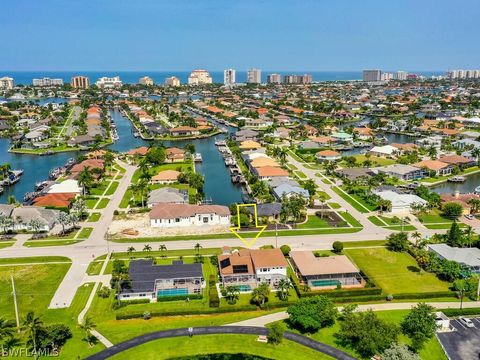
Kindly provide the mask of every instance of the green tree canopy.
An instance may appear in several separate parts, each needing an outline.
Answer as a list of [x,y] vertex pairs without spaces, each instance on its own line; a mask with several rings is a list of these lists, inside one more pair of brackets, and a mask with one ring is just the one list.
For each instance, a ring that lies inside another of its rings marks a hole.
[[289,320],[292,325],[302,331],[307,332],[314,332],[320,329],[334,324],[337,314],[337,310],[331,300],[324,296],[314,296],[316,297],[303,298],[293,305],[292,305],[286,310],[289,315]]
[[434,336],[437,328],[433,307],[424,303],[420,303],[414,307],[404,319],[401,324],[402,332],[410,338],[412,342],[412,348],[417,351],[423,348],[426,342]]

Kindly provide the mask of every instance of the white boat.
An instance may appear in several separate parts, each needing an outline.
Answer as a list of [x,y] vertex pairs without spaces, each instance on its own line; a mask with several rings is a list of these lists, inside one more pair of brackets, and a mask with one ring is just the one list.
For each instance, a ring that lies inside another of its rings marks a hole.
[[475,194],[480,194],[480,186],[477,186],[474,191]]
[[195,153],[194,156],[194,162],[201,162],[203,161],[201,153]]

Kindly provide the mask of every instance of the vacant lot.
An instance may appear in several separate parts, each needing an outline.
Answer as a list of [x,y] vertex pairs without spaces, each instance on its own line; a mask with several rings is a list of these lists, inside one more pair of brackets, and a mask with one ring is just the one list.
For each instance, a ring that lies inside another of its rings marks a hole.
[[359,268],[375,282],[379,287],[383,288],[385,294],[412,293],[432,292],[441,291],[448,291],[449,283],[439,280],[434,274],[428,273],[420,269],[414,259],[409,254],[392,252],[384,248],[369,248],[367,249],[346,249],[345,252]]

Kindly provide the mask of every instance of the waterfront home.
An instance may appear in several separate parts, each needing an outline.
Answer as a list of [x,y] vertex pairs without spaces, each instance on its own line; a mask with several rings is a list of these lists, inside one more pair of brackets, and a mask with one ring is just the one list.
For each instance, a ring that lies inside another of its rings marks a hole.
[[189,202],[188,191],[169,187],[163,187],[161,188],[152,190],[148,195],[147,206],[150,208],[158,204],[166,204],[170,203],[181,204],[185,204]]
[[345,132],[333,132],[330,136],[336,141],[342,143],[349,143],[353,142],[353,135]]
[[443,156],[438,159],[438,160],[444,163],[452,165],[456,165],[463,169],[471,166],[475,165],[476,162],[465,157],[460,155],[454,154],[450,155]]
[[288,139],[290,135],[290,132],[291,130],[284,127],[279,127],[273,131],[273,136],[280,139]]
[[67,145],[71,147],[80,146],[90,146],[94,144],[95,143],[95,139],[90,135],[86,134],[87,135],[80,135],[76,136],[69,140],[68,139]]
[[79,163],[74,165],[69,171],[72,179],[77,179],[80,173],[85,169],[91,171],[93,178],[99,179],[105,168],[104,161],[100,159],[87,159]]
[[173,163],[174,162],[184,162],[185,160],[185,151],[181,149],[174,147],[170,148],[165,149],[165,155],[166,157],[165,162]]
[[415,166],[403,164],[394,164],[390,165],[384,166],[372,169],[372,171],[379,173],[384,173],[390,176],[396,177],[401,180],[414,180],[419,179],[425,177],[425,171],[421,168]]
[[253,140],[253,141],[257,140],[258,136],[258,132],[254,130],[250,129],[243,129],[238,131],[234,134],[231,136],[238,142],[242,142],[248,140]]
[[282,167],[275,160],[267,156],[258,156],[251,160],[248,164],[251,170],[255,168],[259,168],[267,166],[276,167]]
[[457,191],[453,194],[440,194],[442,203],[453,202],[460,204],[462,206],[464,214],[470,214],[471,212],[471,206],[468,202],[472,199],[475,199],[480,200],[480,195],[473,193],[466,193],[462,194]]
[[393,213],[410,213],[411,207],[414,204],[419,204],[426,205],[429,203],[416,195],[399,193],[391,190],[373,190],[373,193],[379,196],[381,199],[390,201],[392,206],[390,212]]
[[297,275],[302,284],[308,285],[312,290],[334,289],[340,286],[343,288],[348,288],[363,287],[364,282],[360,274],[360,270],[344,255],[340,255],[324,257],[316,257],[312,251],[291,251],[289,255]]
[[251,249],[247,249],[235,250],[231,252],[227,250],[223,254],[218,256],[219,272],[223,286],[239,286],[241,291],[249,291],[262,283],[267,283],[274,290],[281,279],[287,279],[287,270],[288,264],[279,248],[275,249],[261,249],[257,250]]
[[244,126],[248,128],[261,129],[263,129],[273,125],[273,121],[270,119],[257,119],[245,118],[245,124]]
[[[282,208],[282,204],[277,202],[273,202],[275,203],[268,203],[258,204],[256,205],[257,213],[257,218],[260,218],[265,219],[268,221],[275,221],[279,219]],[[254,208],[250,206],[246,208],[253,217],[254,215]]]
[[[36,231],[47,232],[51,230],[57,222],[59,211],[51,209],[46,209],[41,207],[31,206],[20,206],[13,208],[9,216],[11,218],[14,220],[13,230],[18,231]],[[30,226],[30,222],[35,219],[39,221],[41,225],[39,229],[34,229]]]
[[72,179],[68,179],[59,183],[55,183],[50,186],[47,190],[47,193],[52,194],[59,194],[63,193],[72,194],[70,193],[77,194],[81,194],[83,190],[79,185],[77,180]]
[[169,184],[174,183],[178,181],[178,177],[181,173],[179,171],[173,170],[163,170],[165,171],[160,171],[158,174],[153,176],[151,180],[151,183],[156,184]]
[[428,244],[427,247],[428,251],[435,253],[440,259],[444,259],[450,261],[454,261],[460,264],[472,272],[480,275],[480,249],[476,248],[462,248],[452,247],[446,244]]
[[66,208],[70,208],[71,204],[78,194],[76,193],[46,193],[48,194],[34,198],[33,203],[34,206],[37,206],[51,208],[59,208],[57,209]]
[[437,160],[424,160],[417,163],[413,164],[413,166],[423,169],[427,169],[429,171],[434,173],[439,176],[446,176],[451,174],[454,167],[450,164]]
[[269,180],[275,177],[286,177],[289,175],[288,171],[276,166],[263,166],[265,167],[254,168],[252,169],[252,173],[257,176],[260,180]]
[[308,200],[310,195],[308,191],[299,186],[293,186],[289,184],[283,184],[273,188],[273,193],[274,197],[280,201],[281,201],[285,198],[288,199],[292,197],[293,196],[300,196],[304,198],[306,200]]
[[323,150],[316,153],[316,157],[317,161],[321,162],[328,161],[333,161],[340,160],[341,158],[341,154],[335,151],[331,150]]
[[415,140],[415,145],[417,145],[424,148],[428,148],[433,147],[437,149],[440,149],[442,144],[442,137],[440,136],[427,136],[429,137],[420,138]]
[[373,131],[371,128],[363,127],[357,127],[353,129],[353,133],[356,134],[358,140],[369,140],[374,134],[373,135]]
[[317,147],[323,147],[332,145],[335,141],[335,139],[329,136],[317,136],[315,137],[310,137],[309,139],[316,144],[317,144]]
[[151,302],[161,301],[164,297],[172,297],[193,295],[200,294],[205,285],[201,263],[185,264],[181,260],[173,261],[171,265],[155,265],[152,259],[142,259],[140,260],[132,260],[129,264],[129,287],[122,288],[121,292],[117,295],[120,300],[126,301],[130,300],[147,299]]
[[226,226],[230,225],[230,212],[228,207],[219,205],[201,205],[179,204],[160,204],[153,207],[149,214],[150,224],[152,227],[163,228],[212,225],[219,225]]
[[385,145],[383,146],[375,146],[371,149],[370,149],[368,153],[374,156],[383,157],[390,157],[399,153],[399,149],[391,145]]
[[458,140],[453,143],[454,146],[461,150],[465,149],[466,148],[480,148],[480,141],[474,140],[467,138],[459,140]]
[[291,186],[296,186],[300,187],[299,183],[295,180],[285,176],[286,177],[275,177],[268,180],[267,183],[271,188],[274,188],[279,186],[283,184],[288,184]]
[[239,148],[242,150],[255,150],[261,148],[261,146],[258,142],[251,140],[245,140],[240,143]]
[[173,128],[169,130],[171,136],[192,136],[199,135],[200,133],[200,131],[196,128],[188,126],[182,126],[174,128]]
[[412,143],[392,143],[390,145],[396,148],[397,148],[399,153],[408,153],[414,151],[418,149],[418,146]]
[[139,156],[144,156],[148,153],[149,149],[148,147],[142,146],[137,148],[129,150],[126,154],[128,156],[134,156],[132,157]]

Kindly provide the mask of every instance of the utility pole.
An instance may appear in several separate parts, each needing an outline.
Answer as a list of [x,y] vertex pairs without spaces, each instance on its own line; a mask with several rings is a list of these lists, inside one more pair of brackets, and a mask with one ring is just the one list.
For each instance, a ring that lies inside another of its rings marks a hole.
[[17,327],[17,331],[20,332],[20,328],[19,317],[17,299],[15,285],[13,275],[11,275],[12,291],[13,289],[12,295],[13,295],[15,311],[16,321]]
[[275,222],[275,248],[278,248],[278,222]]
[[479,278],[477,288],[477,294],[476,298],[477,302],[479,300],[480,292],[480,276],[477,278]]

